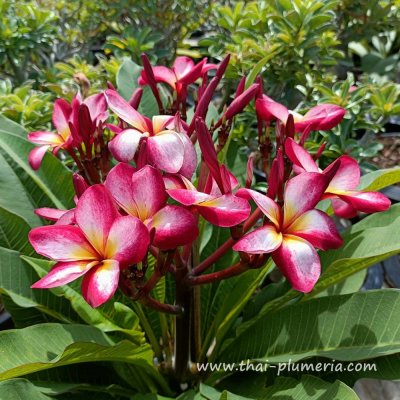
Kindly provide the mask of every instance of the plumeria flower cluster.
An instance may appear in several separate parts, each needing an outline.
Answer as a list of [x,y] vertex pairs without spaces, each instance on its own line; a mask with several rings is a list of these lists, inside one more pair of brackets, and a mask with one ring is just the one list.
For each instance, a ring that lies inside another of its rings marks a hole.
[[[150,87],[159,107],[159,114],[150,118],[138,112],[142,91],[140,86],[127,101],[110,85],[104,92],[84,98],[78,93],[70,105],[64,100],[57,100],[54,106],[53,121],[56,132],[31,132],[28,139],[41,146],[32,150],[29,159],[33,169],[38,168],[45,153],[50,148],[55,155],[62,148],[76,163],[73,180],[76,193],[74,209],[68,210],[41,208],[35,213],[55,224],[34,228],[28,236],[37,253],[56,262],[48,274],[34,284],[33,288],[50,288],[66,284],[82,277],[82,293],[87,302],[96,308],[112,298],[118,288],[126,295],[160,311],[176,314],[185,313],[184,305],[159,303],[150,293],[164,275],[171,274],[177,286],[187,288],[228,278],[242,273],[251,268],[261,268],[270,257],[295,290],[311,292],[320,275],[321,267],[318,252],[340,247],[343,242],[332,218],[316,207],[321,200],[331,199],[334,213],[343,218],[352,218],[359,212],[369,213],[386,210],[391,204],[381,193],[357,191],[361,173],[357,162],[347,155],[343,155],[322,171],[316,160],[324,148],[312,155],[306,150],[306,140],[311,131],[328,130],[340,123],[346,111],[336,105],[320,104],[302,116],[264,95],[260,78],[246,89],[246,78],[240,81],[232,101],[221,107],[222,113],[218,120],[208,125],[205,121],[209,106],[221,82],[229,62],[228,56],[219,65],[209,64],[205,58],[196,64],[187,57],[177,57],[171,69],[161,66],[152,67],[143,54],[143,70],[137,84]],[[262,164],[267,174],[268,188],[266,194],[252,189],[253,157],[248,158],[245,187],[241,187],[237,178],[220,160],[219,154],[227,143],[235,116],[243,111],[250,103],[254,103]],[[230,231],[230,238],[205,259],[199,261],[199,229],[205,222]],[[204,273],[229,251],[236,252],[236,263],[216,272]],[[188,122],[186,112],[189,102],[195,103],[192,119]],[[166,99],[161,96],[161,86],[171,94]],[[156,260],[150,271],[149,258]],[[271,124],[275,124],[275,135],[271,134]]]

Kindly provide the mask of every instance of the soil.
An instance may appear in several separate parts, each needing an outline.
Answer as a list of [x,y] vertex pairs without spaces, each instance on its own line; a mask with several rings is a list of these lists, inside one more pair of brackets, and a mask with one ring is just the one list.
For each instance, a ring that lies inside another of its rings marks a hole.
[[382,135],[377,137],[378,142],[384,146],[380,153],[372,159],[373,163],[382,168],[389,168],[394,167],[400,165],[400,136],[390,136]]

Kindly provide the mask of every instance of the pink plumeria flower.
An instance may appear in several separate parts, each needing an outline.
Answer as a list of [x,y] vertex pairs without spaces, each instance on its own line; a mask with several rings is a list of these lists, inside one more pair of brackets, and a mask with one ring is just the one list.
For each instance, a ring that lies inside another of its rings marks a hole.
[[294,171],[297,173],[309,172],[328,173],[339,164],[340,164],[324,194],[324,198],[332,199],[332,203],[335,214],[344,218],[351,218],[357,215],[358,211],[369,213],[384,211],[390,207],[391,203],[389,199],[381,193],[377,192],[368,192],[358,191],[357,188],[360,182],[360,169],[356,160],[346,155],[341,156],[323,171],[319,169],[316,163],[307,151],[290,138],[285,141],[285,151],[287,156],[294,163]]
[[184,205],[192,208],[199,212],[206,220],[217,226],[224,227],[231,227],[239,224],[248,218],[251,211],[250,205],[245,199],[235,196],[234,191],[239,185],[236,178],[224,165],[220,165],[218,161],[216,151],[209,132],[203,120],[200,118],[196,120],[196,130],[200,146],[204,160],[210,172],[209,176],[203,191],[199,191],[194,187],[190,181],[181,176],[181,182],[177,181],[173,178],[167,178],[167,185],[172,188],[167,191],[170,196],[175,200]]
[[32,288],[51,288],[66,284],[84,275],[82,283],[82,292],[85,299],[92,307],[98,307],[110,299],[117,289],[119,280],[120,270],[141,261],[145,257],[149,243],[149,234],[147,228],[138,218],[131,216],[121,216],[111,196],[103,185],[95,185],[86,190],[78,202],[75,212],[76,226],[67,225],[63,226],[57,225],[34,228],[29,234],[29,239],[36,252],[57,262],[48,274],[33,285]]
[[308,292],[312,290],[320,275],[320,262],[319,257],[314,247],[324,250],[340,247],[343,243],[332,220],[323,212],[314,208],[321,198],[329,181],[326,176],[316,173],[304,173],[289,180],[285,188],[283,209],[275,202],[266,196],[250,189],[241,189],[238,194],[252,198],[265,216],[269,218],[270,222],[246,235],[236,243],[233,249],[251,254],[259,254],[270,253],[275,263],[295,289],[302,292]]
[[33,149],[29,155],[29,163],[34,170],[38,169],[47,150],[51,148],[55,155],[61,148],[66,148],[72,146],[77,140],[81,142],[83,141],[81,134],[85,136],[92,134],[100,122],[104,122],[107,117],[107,105],[105,101],[104,95],[101,93],[90,96],[83,101],[78,93],[70,105],[65,99],[57,99],[54,104],[52,120],[57,132],[40,131],[30,132],[27,139],[40,146]]
[[312,108],[304,115],[288,109],[283,105],[277,102],[265,95],[261,96],[263,97],[256,100],[256,108],[257,112],[264,120],[269,121],[278,120],[285,124],[286,124],[289,114],[293,115],[295,131],[298,132],[302,132],[307,129],[316,130],[329,130],[338,125],[342,120],[345,114],[346,110],[339,106],[332,104],[324,104],[318,105]]
[[233,193],[239,184],[235,176],[223,166],[220,166],[223,178],[224,189],[221,190],[214,178],[210,177],[203,192],[197,190],[190,181],[182,177],[166,177],[166,183],[169,188],[167,191],[171,198],[178,202],[199,212],[206,220],[214,225],[222,227],[231,227],[239,224],[245,221],[249,216],[251,208],[247,200],[237,196]]
[[192,213],[186,209],[178,206],[166,204],[168,198],[161,173],[156,169],[150,166],[146,166],[138,171],[127,164],[120,163],[111,170],[108,175],[106,180],[105,185],[120,207],[128,214],[139,218],[147,227],[149,231],[156,230],[151,244],[163,250],[173,249],[179,246],[191,243],[197,237],[198,233],[197,221]]
[[140,143],[145,137],[147,142],[146,149],[148,162],[158,168],[169,173],[178,173],[190,178],[193,174],[197,165],[197,156],[192,143],[186,133],[180,129],[183,129],[181,123],[178,131],[174,116],[154,116],[152,121],[143,116],[128,103],[114,90],[107,90],[106,93],[107,102],[112,111],[123,121],[130,125],[133,128],[122,130],[114,130],[117,134],[109,144],[110,151],[117,160],[123,162],[128,162],[134,159]]
[[[167,84],[180,95],[183,88],[188,85],[194,82],[209,71],[209,70],[218,68],[215,64],[208,64],[206,57],[196,65],[189,57],[182,56],[176,58],[172,68],[170,68],[163,66],[152,67],[152,69],[156,83],[165,83]],[[137,82],[142,86],[150,83],[145,70],[143,70]]]

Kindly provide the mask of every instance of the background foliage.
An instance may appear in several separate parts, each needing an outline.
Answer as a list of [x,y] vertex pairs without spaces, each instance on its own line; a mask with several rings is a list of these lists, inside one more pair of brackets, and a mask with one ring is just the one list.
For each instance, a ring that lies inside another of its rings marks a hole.
[[[50,268],[49,262],[36,258],[26,238],[28,230],[44,223],[32,211],[38,207],[70,208],[73,203],[71,173],[61,161],[47,154],[41,171],[33,172],[26,161],[31,145],[26,139],[27,131],[50,128],[53,100],[60,96],[71,99],[82,83],[80,73],[89,80],[91,93],[100,90],[110,80],[127,100],[136,87],[141,52],[147,52],[154,63],[169,63],[176,55],[205,56],[217,63],[226,52],[233,55],[221,96],[229,98],[240,76],[247,75],[247,87],[261,74],[266,92],[276,100],[300,112],[322,101],[339,104],[348,110],[344,123],[329,133],[314,133],[308,146],[315,151],[323,141],[328,142],[321,163],[326,164],[341,154],[348,153],[357,158],[366,173],[360,187],[377,191],[400,181],[400,169],[380,170],[370,161],[381,149],[380,134],[399,121],[400,107],[399,64],[400,30],[398,1],[286,0],[248,2],[226,1],[138,1],[132,0],[102,1],[0,0],[0,202],[0,293],[17,329],[1,332],[0,400],[23,398],[48,399],[78,399],[93,395],[100,399],[165,399],[178,397],[179,387],[167,380],[153,362],[156,349],[148,344],[151,333],[158,336],[165,325],[172,326],[172,319],[153,312],[144,313],[140,306],[129,303],[121,296],[97,310],[92,310],[84,301],[74,284],[46,291],[31,290],[29,285]],[[270,281],[273,265],[202,289],[202,360],[231,361],[266,359],[277,361],[288,358],[317,362],[322,359],[365,360],[377,363],[378,371],[365,374],[343,373],[288,374],[277,379],[275,372],[241,374],[211,373],[205,376],[197,391],[188,391],[178,399],[267,399],[289,396],[299,398],[357,399],[351,387],[361,376],[400,380],[400,338],[396,316],[400,311],[400,294],[397,289],[359,292],[368,267],[400,251],[400,208],[397,204],[383,214],[369,216],[344,231],[344,248],[322,254],[323,274],[313,292],[304,296],[290,289],[284,281]],[[245,170],[246,155],[256,135],[255,122],[249,114],[235,122],[226,161],[234,173]],[[208,256],[225,240],[229,232],[209,227],[203,231],[201,239],[202,258]],[[165,278],[154,290],[153,295],[162,301],[174,290]],[[150,92],[145,90],[140,111],[152,114],[155,104]],[[212,118],[218,118],[220,101],[215,99]],[[221,269],[233,260],[224,258],[215,268]],[[206,353],[212,343],[213,351]]]

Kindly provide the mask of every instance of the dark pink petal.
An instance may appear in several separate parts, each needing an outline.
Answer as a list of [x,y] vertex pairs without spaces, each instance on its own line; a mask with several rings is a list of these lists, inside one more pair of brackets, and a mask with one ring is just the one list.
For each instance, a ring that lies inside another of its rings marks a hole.
[[339,198],[332,198],[332,204],[334,212],[336,215],[342,218],[350,219],[356,216],[357,216],[358,212],[352,205],[344,201]]
[[251,211],[250,205],[249,205],[247,200],[230,194],[226,194],[218,198],[201,203],[196,206],[200,214],[208,221],[217,226],[224,227],[231,227],[239,224],[248,218]]
[[228,107],[225,113],[225,118],[230,119],[234,116],[242,111],[253,99],[259,91],[259,84],[252,84],[250,87],[232,101],[232,102]]
[[116,260],[120,263],[121,267],[123,267],[138,263],[143,259],[146,254],[150,241],[149,234],[146,227],[138,218],[131,216],[124,216],[116,218],[110,230],[106,246],[105,255],[106,258]]
[[125,210],[129,214],[135,216],[139,215],[135,202],[133,198],[132,183],[132,176],[136,170],[131,166],[124,163],[120,163],[110,170],[108,175],[104,184],[107,189],[111,194],[121,208]]
[[103,121],[104,121],[107,116],[106,112],[107,110],[107,104],[106,99],[104,95],[104,93],[99,93],[90,96],[85,99],[83,103],[88,107],[92,121],[96,122]]
[[265,225],[247,234],[242,238],[233,246],[233,250],[238,251],[245,252],[251,254],[257,254],[270,253],[275,250],[281,245],[282,241],[282,233],[277,232],[275,227],[271,225]]
[[286,185],[284,196],[284,221],[283,225],[285,229],[288,226],[303,213],[314,208],[321,199],[324,192],[329,182],[329,180],[324,174],[312,172],[306,172],[308,173],[303,173],[289,180]]
[[165,131],[162,133],[148,138],[147,143],[148,158],[150,163],[166,172],[173,173],[179,172],[183,165],[185,151],[183,142],[177,133],[172,131]]
[[69,283],[77,279],[83,275],[91,268],[93,262],[87,261],[82,261],[60,262],[54,265],[48,274],[38,281],[33,284],[30,288],[51,288],[61,286]]
[[71,106],[66,100],[62,99],[57,99],[54,103],[53,115],[52,116],[52,121],[59,134],[64,138],[69,135],[69,121],[71,116],[72,110]]
[[176,174],[167,174],[163,176],[164,183],[166,190],[175,189],[188,189],[185,184],[181,178],[181,176]]
[[294,221],[285,231],[286,233],[301,237],[319,249],[326,250],[340,247],[343,243],[343,242],[336,228],[334,223],[330,217],[321,211],[315,209],[306,212]]
[[134,129],[127,129],[120,133],[115,136],[109,144],[109,148],[111,153],[115,158],[117,160],[121,162],[127,162],[132,161],[139,145],[139,143],[144,134]]
[[[170,69],[164,66],[156,66],[152,68],[154,76],[156,82],[162,82],[166,83],[174,89],[176,88],[176,84],[177,78],[174,72]],[[143,86],[143,85],[147,85],[149,82],[146,74],[144,70],[143,70],[138,80],[138,83]]]
[[38,208],[34,210],[34,213],[44,219],[52,221],[56,221],[64,215],[69,210],[63,210],[52,208],[45,207],[43,208]]
[[162,175],[157,169],[147,165],[133,174],[131,188],[132,186],[132,196],[138,211],[138,217],[143,221],[151,217],[166,204],[167,199],[167,195]]
[[296,143],[292,138],[288,138],[285,142],[285,152],[287,156],[292,162],[296,166],[300,168],[300,172],[298,169],[295,173],[306,172],[319,172],[319,168],[309,153],[301,146]]
[[104,186],[98,184],[88,188],[81,197],[78,202],[75,213],[76,222],[90,242],[99,253],[103,255],[109,231],[114,221],[119,215],[115,204],[110,194]]
[[276,227],[280,227],[282,218],[282,214],[280,206],[274,201],[268,197],[260,193],[250,189],[246,189],[242,188],[243,189],[239,189],[236,195],[247,199],[253,199],[262,212],[271,220]]
[[61,216],[55,224],[56,225],[71,225],[76,224],[75,215],[75,208],[74,208],[70,210],[69,210]]
[[339,163],[339,167],[332,178],[326,191],[330,193],[335,193],[335,191],[339,191],[352,190],[356,189],[360,181],[360,169],[358,164],[356,160],[347,155],[343,155],[334,162],[324,170],[324,174],[329,174],[330,169],[335,167],[335,164]]
[[82,293],[84,298],[88,304],[95,308],[107,302],[114,294],[118,287],[118,285],[120,270],[118,261],[112,260],[105,260],[99,265],[92,268],[86,273],[82,282]]
[[173,199],[182,204],[188,206],[194,205],[205,201],[209,201],[214,199],[214,197],[209,195],[205,193],[199,192],[195,190],[177,189],[172,189],[167,191],[168,195]]
[[194,147],[191,141],[185,133],[177,133],[182,141],[184,148],[184,157],[182,166],[178,173],[188,178],[191,178],[196,169],[197,165],[197,155]]
[[221,192],[223,191],[223,184],[221,175],[220,170],[220,166],[218,161],[216,152],[214,144],[210,133],[206,125],[204,120],[201,118],[197,118],[195,124],[197,134],[200,148],[202,153],[202,156],[219,188],[220,188]]
[[36,147],[30,151],[28,158],[29,163],[33,170],[38,170],[42,162],[43,158],[46,153],[46,152],[51,146],[47,145],[43,145],[43,146]]
[[121,119],[129,124],[133,127],[141,132],[148,132],[148,126],[146,121],[144,117],[137,111],[127,102],[115,91],[109,89],[105,91],[106,100],[109,106],[112,111]]
[[332,104],[320,104],[308,111],[304,116],[301,121],[295,123],[296,130],[301,131],[311,124],[315,130],[329,130],[338,125],[342,121],[346,111],[345,109],[339,106]]
[[261,99],[256,99],[256,108],[257,112],[264,120],[268,121],[272,121],[276,119],[280,120],[285,124],[289,115],[289,111],[286,107],[281,104],[276,102],[264,94]]
[[45,226],[32,229],[29,234],[29,240],[36,252],[39,254],[57,261],[94,260],[98,258],[98,255],[79,228],[74,226],[60,226],[55,225],[51,226]]
[[189,244],[195,240],[198,234],[197,220],[191,212],[181,207],[171,205],[167,205],[155,214],[148,225],[149,230],[155,227],[155,234],[153,244],[157,247],[163,250],[172,249],[182,245]]
[[305,240],[295,236],[289,235],[284,235],[282,243],[278,249],[272,253],[272,258],[277,266],[288,280],[294,289],[306,293],[310,292],[319,278],[321,269],[319,257],[312,245]]
[[189,73],[193,68],[195,65],[193,61],[193,60],[188,57],[185,56],[181,56],[176,58],[173,64],[173,69],[178,80],[179,80]]
[[50,145],[59,145],[64,143],[64,141],[61,136],[55,133],[44,131],[36,131],[34,132],[30,132],[27,137],[29,141],[30,141],[37,144]]
[[366,192],[352,191],[348,191],[341,194],[337,194],[340,198],[351,205],[355,210],[366,213],[371,213],[385,211],[390,207],[391,203],[389,199],[381,193],[377,192]]

